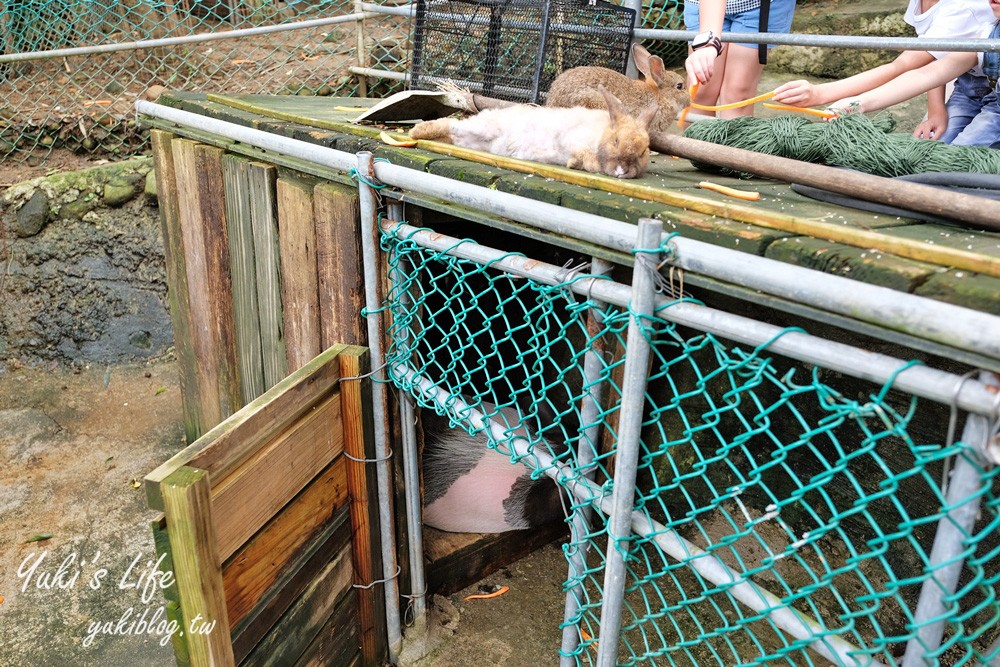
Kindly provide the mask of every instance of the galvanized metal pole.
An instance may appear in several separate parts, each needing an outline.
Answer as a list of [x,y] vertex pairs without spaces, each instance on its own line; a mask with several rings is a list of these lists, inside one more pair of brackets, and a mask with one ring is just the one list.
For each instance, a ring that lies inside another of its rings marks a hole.
[[364,271],[367,335],[372,364],[372,394],[376,464],[376,476],[386,612],[387,634],[391,663],[396,664],[402,645],[402,638],[399,608],[399,597],[390,469],[391,450],[387,427],[387,407],[384,364],[380,323],[379,266],[376,240],[380,232],[375,191],[369,184],[374,177],[373,158],[371,152],[359,152],[357,156],[358,184],[362,234],[361,235]]
[[[410,597],[412,606],[412,629],[415,636],[423,635],[427,631],[426,618],[426,585],[422,539],[422,516],[421,511],[419,459],[417,442],[414,401],[408,392],[400,391],[400,413],[402,429],[404,477],[411,587]],[[386,206],[390,220],[401,220],[403,216],[402,205],[397,201]],[[404,310],[411,306],[411,300],[408,293],[404,292],[399,295],[400,307]],[[406,258],[399,258],[397,262],[398,271],[405,272],[410,263]],[[396,342],[404,353],[408,348],[409,340],[408,335]]]
[[[961,555],[966,548],[965,541],[972,531],[980,509],[983,483],[981,469],[990,465],[983,457],[996,422],[981,415],[971,414],[967,417],[961,440],[967,448],[964,454],[957,456],[947,486],[945,502],[947,513],[939,521],[927,569],[931,575],[922,585],[913,623],[916,628],[917,635],[908,641],[902,665],[906,667],[921,667],[937,664],[937,659],[926,656],[938,649],[948,620],[945,599],[954,594],[966,559]],[[993,374],[982,372],[980,378],[990,382]]]
[[653,313],[655,294],[654,268],[658,262],[659,251],[649,252],[661,247],[662,221],[645,218],[639,221],[630,305],[630,319],[626,341],[626,350],[612,501],[613,510],[609,522],[600,628],[600,642],[597,659],[597,667],[614,667],[617,657],[625,584],[625,552],[631,534],[632,514],[644,408],[650,347],[644,329]]
[[[605,348],[603,337],[599,336],[603,325],[602,309],[606,306],[603,302],[591,299],[591,305],[588,309],[586,325],[591,344],[584,357],[583,381],[588,393],[582,398],[580,423],[586,427],[578,442],[576,464],[585,478],[593,481],[595,470],[591,465],[597,454],[597,445],[601,430],[599,418],[603,403],[604,383],[601,379],[604,371],[603,353]],[[588,534],[592,512],[590,505],[576,507],[570,521],[571,545],[566,553],[569,564],[568,580],[573,580],[582,576],[586,570],[589,541],[585,539]],[[573,654],[579,645],[580,629],[573,621],[579,612],[585,592],[583,582],[579,581],[567,591],[560,663],[561,667],[573,667],[577,664]],[[613,268],[611,263],[594,256],[591,262],[591,276],[608,276]]]
[[[767,616],[770,621],[796,639],[807,640],[809,648],[836,665],[844,667],[889,667],[876,659],[865,655],[863,664],[855,655],[862,653],[858,647],[835,635],[828,635],[826,627],[807,615],[785,605],[780,599],[730,567],[717,557],[685,539],[674,530],[667,528],[641,511],[633,511],[631,517],[632,530],[638,535],[653,540],[666,555],[684,563],[707,581],[717,586],[724,586],[733,597],[754,611]],[[533,450],[525,437],[511,435],[507,427],[499,425],[422,376],[413,369],[400,364],[393,367],[395,373],[418,386],[423,397],[433,401],[445,412],[467,421],[477,429],[488,428],[497,442],[505,442],[529,469],[539,469],[552,479],[563,484],[581,502],[590,503],[608,515],[612,514],[612,498],[603,496],[601,487],[587,479],[574,476],[571,468],[546,452]]]

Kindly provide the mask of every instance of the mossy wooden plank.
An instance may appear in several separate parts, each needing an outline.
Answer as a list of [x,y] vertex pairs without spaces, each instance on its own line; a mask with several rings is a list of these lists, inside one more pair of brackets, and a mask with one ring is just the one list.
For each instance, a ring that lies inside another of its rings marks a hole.
[[272,441],[253,454],[248,460],[231,474],[213,483],[213,503],[216,509],[215,528],[221,557],[225,560],[262,527],[293,497],[343,451],[343,431],[340,417],[341,407],[339,392],[333,392]]
[[351,593],[352,573],[350,547],[345,547],[329,561],[282,618],[253,650],[241,664],[247,667],[262,667],[292,665],[302,656],[331,617],[340,601]]
[[235,629],[268,592],[279,578],[284,576],[294,563],[321,531],[330,524],[337,512],[346,506],[348,485],[345,458],[339,457],[292,499],[262,528],[223,564],[223,577],[229,617]]
[[917,288],[915,294],[974,309],[994,315],[1000,315],[1000,278],[975,274],[963,271],[949,270],[950,271],[935,274]]
[[244,404],[252,401],[265,391],[262,344],[258,300],[257,276],[254,246],[252,212],[254,204],[249,189],[249,160],[227,154],[223,159],[223,168],[228,236],[233,303],[233,313],[241,387]]
[[402,148],[394,147],[383,144],[377,147],[373,152],[376,158],[383,158],[396,165],[421,171],[428,171],[429,165],[443,158],[440,154],[429,151],[411,148]]
[[513,172],[499,168],[458,159],[434,161],[427,166],[428,173],[470,184],[489,188],[497,179],[509,175]]
[[356,597],[348,595],[341,600],[324,627],[319,631],[313,641],[296,662],[298,667],[347,667],[355,663],[360,653],[360,640],[357,620],[358,606]]
[[[160,563],[160,571],[167,573],[172,573],[174,568],[167,530],[165,517],[162,515],[151,522],[151,527],[153,535],[154,545],[158,558],[162,557],[164,559]],[[177,588],[176,580],[169,586],[162,589],[164,598],[169,601],[179,601],[179,594]]]
[[360,207],[358,189],[332,184],[322,184],[314,189],[314,204],[321,341],[323,346],[339,343],[358,345],[366,342],[366,330],[361,313],[364,302],[363,265],[361,251]]
[[[338,130],[351,125],[352,120],[378,101],[361,98],[342,98],[299,96],[256,95],[230,96],[207,94],[208,100],[248,112],[281,120]],[[376,137],[380,130],[370,126],[354,125],[358,129],[358,133]]]
[[172,147],[174,135],[161,130],[152,130],[150,136],[157,182],[157,192],[164,252],[164,261],[167,277],[169,306],[174,334],[186,441],[193,442],[202,434],[202,424],[195,351],[189,302],[188,276],[185,261],[184,238],[180,220],[180,194],[177,188]]
[[319,299],[317,267],[316,234],[314,218],[313,185],[298,179],[282,177],[277,182],[278,232],[280,251],[283,326],[288,370],[295,372],[321,351]]
[[[234,623],[233,638],[234,656],[240,663],[282,618],[293,604],[332,560],[347,548],[351,539],[351,527],[347,507],[342,507],[316,532],[310,533],[309,540],[294,550],[281,565],[273,580],[250,612],[238,623]],[[240,558],[238,553],[233,559]]]
[[287,365],[282,316],[281,273],[279,258],[276,188],[277,168],[270,164],[255,162],[247,165],[247,178],[251,225],[253,238],[259,325],[262,354],[264,388],[269,389],[287,375]]
[[338,356],[345,346],[339,345],[330,348],[231,417],[161,465],[145,477],[148,504],[153,509],[163,510],[160,483],[176,470],[190,464],[211,473],[213,481],[223,479],[253,456],[264,444],[269,442],[336,389],[340,376]]
[[175,575],[180,593],[183,616],[190,623],[204,623],[209,632],[192,632],[186,626],[184,635],[192,665],[198,667],[235,665],[229,633],[229,627],[213,522],[211,495],[208,475],[205,471],[185,466],[170,475],[161,485]]
[[333,147],[341,151],[349,153],[355,153],[364,151],[373,152],[383,145],[381,141],[376,138],[370,138],[356,135],[349,133],[344,133],[336,136]]
[[494,534],[450,533],[427,527],[424,528],[424,552],[428,562],[427,569],[428,593],[450,595],[527,555],[544,545],[564,537],[568,529],[562,523],[542,528]]
[[498,191],[506,192],[517,195],[529,197],[535,200],[555,205],[561,204],[563,194],[566,190],[580,187],[562,183],[531,174],[510,173],[502,175],[495,180],[495,186]]
[[183,139],[174,139],[172,148],[178,191],[185,193],[186,205],[179,208],[188,280],[188,306],[191,317],[202,433],[217,425],[243,405],[236,356],[236,344],[232,313],[232,294],[225,209],[223,199],[222,150]]
[[342,412],[345,453],[351,457],[347,463],[347,479],[353,535],[352,546],[355,584],[359,586],[357,593],[358,624],[364,664],[373,667],[383,664],[386,653],[385,600],[382,585],[370,585],[381,577],[379,573],[382,553],[378,527],[378,502],[375,466],[361,462],[376,459],[370,399],[371,381],[366,375],[371,367],[367,348],[347,348],[340,357],[342,376],[358,378],[341,382]]
[[772,259],[858,280],[906,292],[912,292],[929,277],[941,269],[932,265],[884,254],[807,237],[797,237],[792,239],[777,240],[768,246],[765,256]]
[[[171,636],[171,644],[174,650],[176,666],[180,667],[188,667],[192,664],[186,641],[178,632]],[[165,612],[168,622],[172,622],[176,623],[177,627],[186,627],[179,601],[168,600],[164,607]]]

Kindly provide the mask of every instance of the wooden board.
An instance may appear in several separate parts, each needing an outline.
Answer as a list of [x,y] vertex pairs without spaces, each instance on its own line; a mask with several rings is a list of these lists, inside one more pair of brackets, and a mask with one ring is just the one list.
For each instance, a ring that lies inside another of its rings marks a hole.
[[292,606],[315,581],[331,561],[344,551],[351,541],[352,533],[347,508],[343,507],[333,515],[331,519],[284,568],[265,594],[241,622],[234,623],[233,640],[234,652],[237,662],[241,662],[281,620]]
[[428,593],[449,595],[474,583],[545,545],[557,540],[565,539],[569,528],[564,524],[556,524],[547,527],[496,534],[449,533],[424,526],[424,552],[427,563]]
[[256,267],[252,221],[252,209],[255,204],[249,193],[248,171],[249,161],[232,155],[226,155],[222,161],[225,186],[224,195],[229,232],[228,236],[233,303],[232,307],[243,403],[248,403],[262,394],[265,389]]
[[314,204],[311,185],[302,181],[288,178],[279,178],[277,182],[277,198],[284,332],[288,370],[293,372],[317,355],[321,349],[319,300],[316,247],[316,234],[313,213]]
[[163,510],[159,484],[171,473],[182,466],[189,465],[208,471],[212,479],[220,481],[242,464],[264,443],[268,442],[278,433],[282,432],[334,388],[340,377],[340,366],[337,358],[346,346],[333,346],[238,412],[232,419],[210,431],[150,473],[145,478],[147,501],[151,508]]
[[367,339],[361,311],[364,304],[364,276],[361,249],[359,201],[357,190],[333,184],[323,184],[316,187],[314,194],[317,252],[317,271],[320,302],[321,338],[323,347],[337,342],[357,345],[364,344]]
[[363,665],[376,667],[386,650],[386,636],[384,630],[385,600],[383,586],[371,584],[380,578],[382,552],[380,538],[376,531],[378,506],[376,473],[374,465],[362,463],[376,458],[370,400],[371,380],[366,376],[370,368],[367,348],[347,348],[340,357],[342,376],[359,378],[355,380],[345,380],[341,383],[342,413],[345,452],[354,459],[347,459],[347,477],[354,539],[352,543],[355,578],[358,602],[358,615]]
[[219,552],[223,560],[229,557],[278,512],[283,506],[343,451],[343,436],[340,414],[341,405],[339,393],[333,393],[282,434],[256,452],[241,466],[216,484],[213,489],[213,501]]
[[168,298],[176,350],[186,440],[189,444],[194,441],[203,433],[196,364],[192,318],[188,309],[189,297],[188,278],[185,263],[184,239],[180,219],[180,198],[176,182],[172,145],[175,136],[161,130],[151,130],[150,137],[154,160],[168,290]]
[[201,418],[200,431],[205,432],[238,410],[243,405],[236,359],[235,334],[230,310],[232,299],[228,253],[227,222],[222,198],[217,195],[223,191],[222,151],[185,139],[174,139],[171,144],[178,192],[185,195],[185,205],[179,208],[179,212],[187,272],[188,300],[198,393],[198,410]]
[[[167,525],[175,574],[180,595],[185,627],[186,643],[192,665],[234,665],[221,573],[218,568],[219,558],[211,515],[210,489],[207,472],[184,466],[172,474],[162,485]],[[199,631],[189,631],[200,621]],[[200,628],[208,628],[210,623],[210,631],[201,633]]]
[[352,580],[351,556],[349,547],[345,547],[327,564],[283,617],[254,649],[241,664],[251,667],[258,667],[295,664],[325,626],[341,600],[350,595]]

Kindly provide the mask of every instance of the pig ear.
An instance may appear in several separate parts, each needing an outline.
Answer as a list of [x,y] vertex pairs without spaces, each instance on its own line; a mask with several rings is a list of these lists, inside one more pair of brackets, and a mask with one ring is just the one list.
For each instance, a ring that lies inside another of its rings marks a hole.
[[618,124],[627,114],[625,109],[622,103],[601,84],[599,84],[598,89],[606,101],[607,107],[611,117],[612,124]]

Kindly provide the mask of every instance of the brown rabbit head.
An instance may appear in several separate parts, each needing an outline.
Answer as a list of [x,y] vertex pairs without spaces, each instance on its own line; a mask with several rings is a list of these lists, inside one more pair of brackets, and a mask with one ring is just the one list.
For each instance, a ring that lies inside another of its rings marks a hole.
[[645,48],[638,44],[634,44],[632,50],[633,58],[637,68],[643,77],[638,83],[646,87],[650,94],[655,97],[658,111],[652,127],[653,131],[666,131],[676,119],[681,110],[691,104],[685,78],[671,70],[667,70],[661,58],[650,54]]
[[599,83],[598,90],[604,98],[610,115],[610,124],[603,133],[597,149],[597,156],[601,172],[619,178],[635,178],[642,175],[648,167],[649,159],[649,127],[658,109],[655,103],[650,104],[637,116],[630,115],[621,101]]
[[569,107],[580,106],[596,109],[608,108],[598,89],[601,84],[620,100],[628,112],[637,116],[653,102],[658,108],[651,126],[652,131],[665,132],[672,128],[679,113],[690,102],[684,78],[672,71],[666,69],[661,58],[652,55],[640,45],[634,45],[632,50],[635,63],[643,78],[639,80],[633,80],[618,72],[604,67],[584,66],[569,69],[558,76],[548,91],[546,107]]

